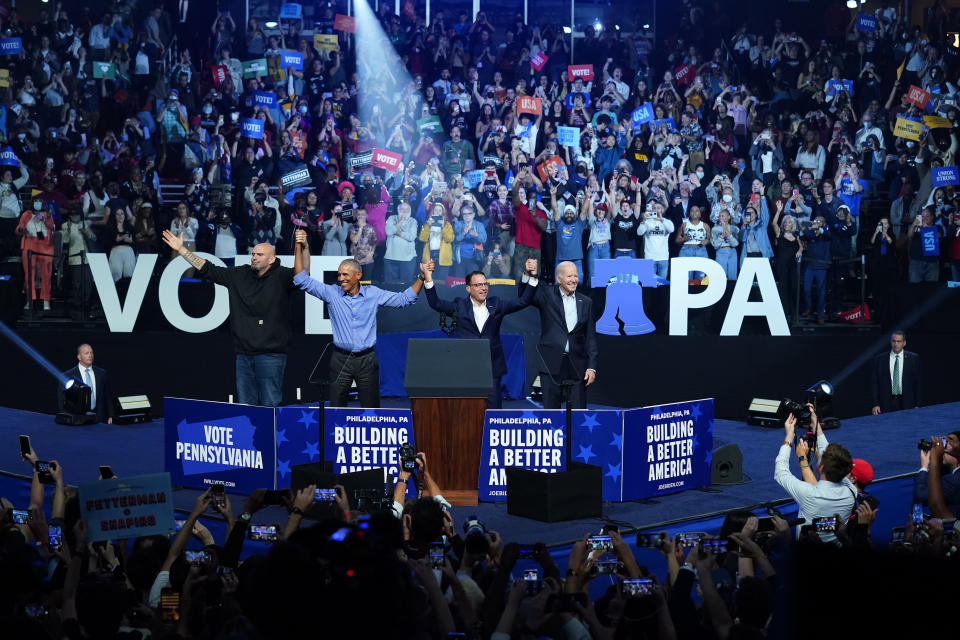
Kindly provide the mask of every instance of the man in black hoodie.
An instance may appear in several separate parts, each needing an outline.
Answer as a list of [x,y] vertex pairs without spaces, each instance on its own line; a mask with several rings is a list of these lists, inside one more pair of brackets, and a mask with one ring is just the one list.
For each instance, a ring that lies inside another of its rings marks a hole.
[[291,330],[290,295],[296,288],[293,283],[293,270],[282,266],[277,259],[274,247],[265,243],[258,244],[252,248],[251,264],[227,268],[216,266],[191,252],[184,246],[181,238],[167,230],[163,232],[163,241],[181,256],[205,278],[228,289],[231,327],[236,353],[236,378],[238,403],[265,406],[278,406],[282,398],[282,384]]

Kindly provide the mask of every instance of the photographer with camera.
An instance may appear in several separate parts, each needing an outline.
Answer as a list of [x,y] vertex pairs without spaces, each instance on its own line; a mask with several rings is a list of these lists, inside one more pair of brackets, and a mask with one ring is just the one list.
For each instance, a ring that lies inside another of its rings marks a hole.
[[[785,437],[778,454],[775,465],[775,479],[799,505],[799,516],[811,524],[814,518],[838,515],[846,519],[855,507],[856,489],[848,477],[853,467],[852,458],[843,445],[829,444],[823,449],[817,469],[821,480],[815,485],[795,477],[790,471],[789,460],[796,438],[797,415],[792,411],[785,421]],[[808,451],[809,447],[805,441],[797,442],[796,453],[801,470],[805,475],[812,472]],[[823,532],[820,537],[825,543],[836,540],[832,533]]]
[[944,436],[932,436],[929,440],[924,439],[919,442],[921,468],[914,478],[913,503],[929,505],[932,513],[934,509],[933,495],[938,487],[946,509],[953,514],[960,514],[960,431],[955,431]]

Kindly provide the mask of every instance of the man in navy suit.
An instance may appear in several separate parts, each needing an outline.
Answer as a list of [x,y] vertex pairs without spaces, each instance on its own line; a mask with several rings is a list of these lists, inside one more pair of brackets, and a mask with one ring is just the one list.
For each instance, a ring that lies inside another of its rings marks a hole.
[[[96,414],[97,422],[106,422],[112,425],[112,399],[109,395],[107,373],[103,368],[94,366],[94,353],[91,345],[85,343],[78,346],[77,351],[78,364],[62,373],[69,378],[76,379],[91,387],[91,412]],[[63,384],[58,386],[58,401],[60,412],[64,409]]]
[[[523,309],[531,303],[537,290],[537,280],[533,277],[524,294],[515,299],[505,300],[495,296],[488,297],[489,288],[483,271],[473,271],[465,276],[468,298],[459,297],[452,300],[444,300],[439,298],[434,287],[431,270],[432,260],[428,268],[421,268],[427,300],[431,308],[441,313],[456,314],[457,320],[456,337],[466,339],[487,339],[490,344],[492,372],[492,388],[487,400],[487,409],[502,409],[501,378],[507,371],[504,353],[500,340],[500,329],[504,316]],[[536,274],[538,268],[537,259],[527,259],[525,266],[527,274]]]
[[919,407],[921,402],[921,382],[920,359],[916,353],[905,350],[906,338],[903,331],[897,330],[891,334],[891,348],[889,352],[883,353],[875,357],[871,371],[871,385],[873,400],[872,414],[877,415],[881,413]]
[[[545,408],[560,408],[563,400],[563,390],[560,384],[567,379],[580,381],[571,388],[571,408],[586,409],[586,387],[595,381],[598,353],[591,299],[577,291],[579,280],[577,266],[569,261],[558,264],[554,274],[558,287],[538,287],[532,303],[540,310],[541,326],[541,336],[539,345],[541,380]],[[520,292],[524,293],[525,282],[520,284]]]

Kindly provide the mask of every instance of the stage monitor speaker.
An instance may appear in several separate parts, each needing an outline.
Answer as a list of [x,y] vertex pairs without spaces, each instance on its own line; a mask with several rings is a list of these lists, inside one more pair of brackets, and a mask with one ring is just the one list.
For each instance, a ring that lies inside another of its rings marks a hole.
[[753,398],[748,409],[748,424],[757,425],[767,427],[779,427],[783,424],[776,414],[782,401],[758,398]]
[[[383,500],[386,496],[385,490],[384,469],[380,468],[339,474],[332,472],[332,462],[319,462],[302,465],[296,465],[291,468],[291,490],[294,494],[305,487],[312,484],[319,488],[331,488],[338,483],[344,487],[352,510],[369,512],[378,511]],[[331,504],[322,502],[315,502],[306,512],[307,516],[316,519],[332,516]]]
[[712,452],[711,471],[711,485],[729,485],[743,483],[743,462],[742,453],[737,444],[731,443],[718,448]]
[[113,420],[114,424],[134,424],[148,422],[150,419],[151,404],[147,395],[134,395],[132,396],[122,396],[114,398],[114,416]]
[[514,467],[507,467],[507,509],[509,514],[546,522],[558,522],[580,519],[602,517],[602,469],[597,466],[571,462],[565,472],[547,473]]

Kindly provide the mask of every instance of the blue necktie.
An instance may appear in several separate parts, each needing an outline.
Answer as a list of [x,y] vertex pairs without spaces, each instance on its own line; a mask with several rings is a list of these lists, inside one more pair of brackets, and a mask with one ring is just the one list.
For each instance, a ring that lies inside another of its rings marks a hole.
[[96,406],[96,395],[95,388],[91,379],[90,369],[86,368],[84,371],[84,381],[87,386],[91,388],[91,410]]

